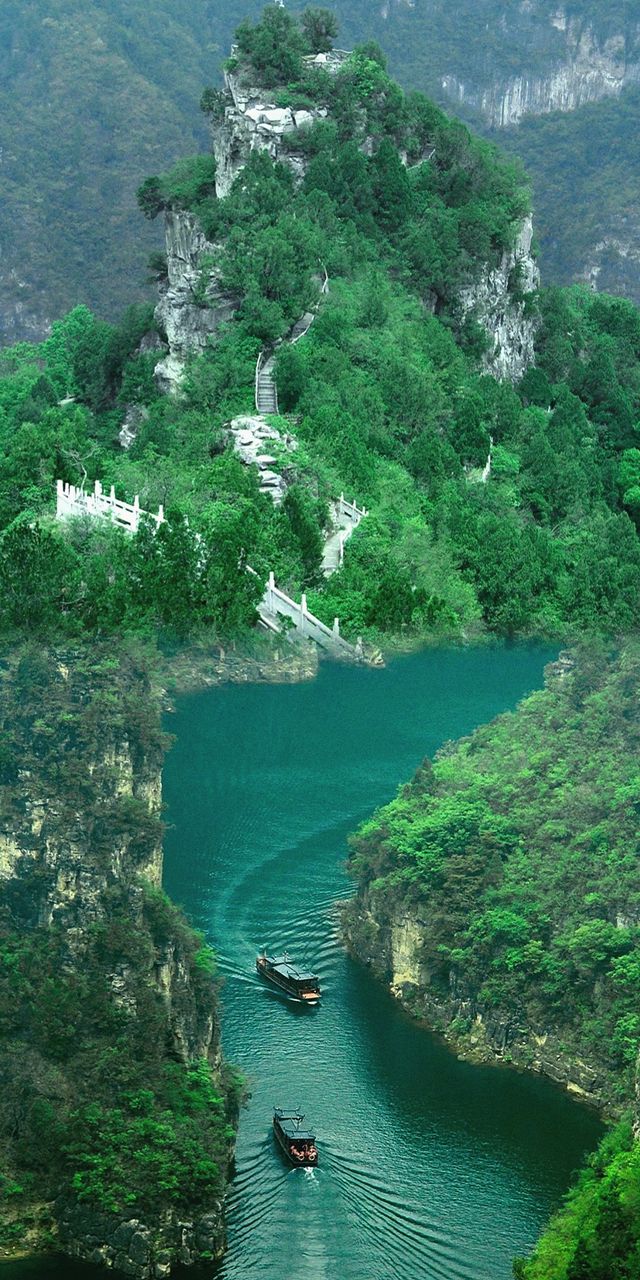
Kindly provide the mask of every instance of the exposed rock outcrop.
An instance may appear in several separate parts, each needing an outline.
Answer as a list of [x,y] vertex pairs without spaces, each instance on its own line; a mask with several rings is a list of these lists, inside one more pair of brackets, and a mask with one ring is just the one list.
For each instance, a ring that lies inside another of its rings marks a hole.
[[[253,84],[243,69],[235,73],[225,72],[225,98],[222,116],[215,122],[213,132],[213,147],[216,163],[216,192],[219,198],[228,195],[235,179],[246,163],[253,150],[266,151],[273,159],[287,164],[298,179],[304,176],[305,160],[302,152],[285,145],[284,139],[299,129],[304,129],[327,116],[327,110],[323,107],[300,109],[278,106],[264,89]],[[320,54],[305,60],[330,72],[337,71],[349,54],[333,50],[330,54]]]
[[268,423],[264,417],[257,415],[240,415],[229,423],[228,434],[236,453],[246,465],[254,465],[258,468],[260,479],[260,490],[272,498],[276,506],[281,503],[289,486],[289,479],[283,466],[283,455],[295,452],[298,446],[294,437],[289,433],[284,434]]
[[69,1255],[140,1280],[158,1280],[170,1276],[175,1263],[182,1267],[192,1265],[204,1257],[219,1258],[221,1251],[221,1233],[222,1203],[217,1203],[209,1214],[202,1215],[197,1222],[180,1220],[175,1214],[168,1215],[160,1236],[143,1221],[134,1217],[120,1221],[112,1215],[96,1213],[77,1205],[63,1209],[59,1227],[61,1243]]
[[[188,356],[202,352],[221,325],[230,319],[240,302],[223,291],[215,262],[220,248],[208,241],[193,214],[173,208],[166,213],[166,242],[168,274],[156,312],[157,322],[167,335],[168,355],[156,366],[156,378],[163,389],[173,393],[179,388]],[[225,198],[253,152],[265,150],[270,157],[288,165],[299,180],[304,176],[306,157],[290,140],[293,134],[328,116],[325,106],[302,111],[278,105],[265,90],[254,85],[245,66],[225,74],[225,86],[213,119],[213,146],[216,162],[216,197]],[[487,333],[488,341],[485,368],[498,377],[518,381],[532,362],[536,320],[527,312],[527,296],[539,285],[539,273],[531,253],[532,223],[528,217],[520,228],[512,251],[505,252],[498,266],[486,266],[474,283],[459,294],[458,311],[461,321],[473,316]],[[340,51],[310,59],[335,73],[349,54]],[[367,155],[372,153],[373,141],[362,128],[358,133],[361,150]]]
[[[547,59],[548,66],[537,74],[522,73],[509,78],[498,77],[483,85],[450,73],[442,78],[441,87],[445,96],[458,106],[465,105],[479,111],[493,128],[516,126],[525,115],[571,110],[602,98],[619,95],[625,86],[640,81],[640,59],[636,51],[639,26],[633,38],[622,32],[602,36],[582,19],[569,16],[562,7],[550,17],[549,26],[562,35],[556,56]],[[522,18],[518,13],[504,18],[503,29],[507,30]]]
[[632,216],[625,216],[614,228],[593,246],[580,274],[582,280],[596,290],[604,291],[615,295],[630,297],[636,304],[640,304],[640,225],[634,225]]
[[595,1105],[609,1105],[611,1079],[601,1063],[587,1061],[571,1049],[566,1037],[552,1027],[523,1025],[516,1012],[506,1008],[485,1007],[470,992],[460,989],[452,974],[448,991],[435,981],[424,961],[422,943],[427,922],[404,909],[383,914],[378,903],[374,907],[365,894],[365,899],[356,898],[343,908],[343,929],[351,952],[388,985],[392,993],[412,1015],[443,1035],[460,1055],[472,1061],[509,1063],[546,1076],[561,1084],[572,1094]]
[[211,335],[215,335],[223,324],[231,319],[238,305],[238,300],[221,289],[215,258],[220,249],[208,240],[194,215],[184,210],[170,209],[165,215],[167,266],[167,280],[161,287],[161,297],[156,309],[156,321],[166,335],[169,351],[156,367],[156,379],[163,390],[172,394],[179,389],[188,357],[203,352]]
[[460,318],[473,317],[486,332],[489,344],[484,360],[486,370],[499,378],[517,382],[533,362],[536,318],[530,311],[528,297],[539,287],[540,275],[531,251],[533,232],[531,217],[523,222],[513,249],[504,253],[498,268],[486,267],[476,282],[459,295]]

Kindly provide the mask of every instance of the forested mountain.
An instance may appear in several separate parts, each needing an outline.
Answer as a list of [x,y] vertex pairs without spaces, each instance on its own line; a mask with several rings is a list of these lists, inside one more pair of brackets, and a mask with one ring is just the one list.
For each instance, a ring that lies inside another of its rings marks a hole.
[[[172,160],[201,146],[206,132],[196,105],[203,85],[216,82],[233,29],[244,15],[256,16],[260,0],[155,1],[153,9],[139,0],[25,0],[6,0],[0,11],[0,339],[43,335],[49,323],[78,301],[89,305],[103,318],[114,318],[126,303],[147,295],[143,253],[159,246],[153,229],[143,224],[134,207],[134,190],[145,174],[166,168]],[[637,22],[632,5],[581,3],[564,6],[578,43],[557,25],[558,5],[542,0],[533,5],[506,6],[503,0],[461,0],[453,6],[443,0],[390,1],[336,0],[335,9],[342,25],[341,42],[349,46],[374,36],[381,42],[402,85],[422,89],[457,110],[468,110],[482,126],[492,114],[476,110],[478,94],[487,93],[498,103],[513,93],[513,82],[522,77],[541,86],[539,104],[567,107],[618,88],[635,75]],[[552,194],[561,176],[553,131],[524,147],[533,164],[537,218],[544,229],[542,267],[548,282],[570,278],[569,261],[581,277],[587,273],[593,246],[612,236],[624,240],[626,184],[617,182],[627,158],[616,166],[603,210],[589,156],[577,176],[583,184],[587,232],[562,223],[561,233],[553,229],[556,207]],[[636,264],[604,272],[600,283],[638,296]],[[624,149],[629,136],[627,107],[614,127]],[[593,30],[594,47],[579,44],[585,29]],[[475,85],[478,91],[460,97],[459,84]],[[610,116],[605,117],[600,136],[610,136]],[[573,77],[566,93],[562,88],[568,67]],[[589,129],[598,131],[598,117],[590,117]]]
[[564,285],[582,279],[598,289],[640,300],[640,223],[637,198],[640,169],[640,89],[631,86],[621,96],[585,105],[571,112],[524,118],[519,127],[494,136],[509,153],[521,157],[531,178],[535,199],[535,223],[541,246],[541,265],[545,278]]
[[158,237],[143,223],[135,207],[135,190],[144,175],[202,144],[205,132],[197,104],[203,85],[219,65],[230,33],[229,18],[222,23],[208,0],[156,0],[152,7],[140,0],[7,0],[0,8],[0,340],[46,332],[47,325],[79,300],[92,305],[101,316],[112,317],[145,291],[145,252],[157,245]]
[[[564,634],[579,627],[613,632],[634,626],[640,585],[640,543],[637,536],[640,318],[632,305],[583,293],[547,295],[543,302],[536,371],[526,373],[517,390],[487,374],[488,339],[482,309],[460,308],[460,297],[484,299],[487,273],[501,269],[500,315],[513,318],[512,338],[520,350],[537,305],[516,252],[529,201],[519,172],[420,95],[402,95],[371,47],[339,62],[335,75],[303,61],[299,34],[286,13],[269,19],[280,27],[275,45],[246,28],[237,74],[264,80],[277,100],[303,104],[308,123],[286,136],[280,161],[249,147],[242,172],[222,198],[215,197],[216,166],[211,156],[197,156],[142,185],[140,201],[150,216],[164,210],[186,253],[193,235],[198,249],[188,309],[217,339],[191,349],[179,398],[160,395],[152,373],[159,353],[139,344],[152,323],[148,310],[132,310],[117,329],[76,308],[42,346],[10,348],[3,363],[0,579],[4,630],[76,635],[126,629],[184,635],[209,628],[223,635],[251,624],[261,582],[237,571],[247,561],[264,579],[271,568],[285,589],[312,591],[312,607],[329,625],[338,614],[348,634],[465,635],[484,627],[501,634]],[[283,346],[277,358],[281,408],[293,416],[280,426],[296,443],[285,501],[277,508],[230,446],[229,419],[253,409],[255,359],[262,345],[282,338],[318,295],[318,263],[329,273],[330,291],[304,344]],[[49,524],[55,479],[99,481],[152,511],[162,502],[169,517],[157,532],[145,525],[134,539],[107,525],[78,530]],[[329,499],[343,489],[355,493],[372,514],[351,539],[342,568],[325,582],[320,566]],[[139,429],[128,452],[117,437],[127,405],[139,413]],[[225,102],[214,92],[206,102],[223,137]],[[483,484],[481,472],[492,446],[492,482]],[[221,296],[234,303],[219,325]]]

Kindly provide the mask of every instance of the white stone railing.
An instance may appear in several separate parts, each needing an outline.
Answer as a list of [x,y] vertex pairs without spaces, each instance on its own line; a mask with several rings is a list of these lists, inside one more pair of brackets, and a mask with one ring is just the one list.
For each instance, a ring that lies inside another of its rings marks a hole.
[[344,656],[361,660],[363,656],[362,645],[359,639],[355,647],[341,637],[339,618],[335,618],[331,629],[308,610],[306,593],[302,593],[301,602],[297,603],[276,585],[274,575],[271,571],[263,598],[259,606],[259,612],[268,615],[264,620],[269,624],[268,619],[278,616],[290,619],[299,633],[311,639],[321,647]]
[[483,484],[487,483],[491,475],[492,463],[493,437],[490,436],[490,445],[487,460],[481,476],[481,480]]
[[95,481],[93,493],[87,493],[83,488],[57,480],[57,494],[56,517],[60,520],[85,516],[92,518],[104,518],[130,532],[137,532],[141,518],[148,515],[158,525],[164,522],[163,505],[159,506],[157,514],[149,513],[140,508],[138,495],[135,496],[133,505],[116,498],[113,485],[108,495],[104,494],[100,481]]
[[359,508],[356,503],[355,499],[351,502],[345,498],[343,492],[337,502],[338,512],[339,515],[343,515],[351,519],[352,524],[357,527],[361,521],[368,513],[366,508]]
[[[271,571],[262,599],[258,606],[258,612],[264,624],[272,629],[278,629],[276,619],[281,616],[290,619],[300,634],[307,636],[321,647],[334,653],[357,660],[363,660],[362,644],[359,639],[355,647],[341,637],[339,619],[335,618],[331,629],[308,610],[306,594],[302,593],[301,602],[297,603],[276,585],[274,575]],[[132,505],[116,499],[113,485],[108,496],[103,494],[100,482],[96,480],[93,493],[88,494],[82,489],[58,479],[56,517],[60,520],[82,517],[107,519],[130,533],[137,532],[141,518],[150,515],[158,527],[165,519],[162,504],[156,516],[141,510],[137,494]],[[347,502],[341,494],[340,504],[344,504],[345,512],[357,512],[357,524],[366,512]],[[252,567],[246,565],[246,571],[255,577],[260,577]]]

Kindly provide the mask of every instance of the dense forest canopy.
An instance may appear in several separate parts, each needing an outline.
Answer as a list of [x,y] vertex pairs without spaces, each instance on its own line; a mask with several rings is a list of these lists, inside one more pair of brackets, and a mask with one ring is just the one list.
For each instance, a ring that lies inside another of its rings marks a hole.
[[[104,5],[97,0],[5,0],[0,11],[0,140],[3,162],[0,171],[0,340],[44,334],[48,325],[79,300],[92,308],[100,318],[113,320],[126,304],[149,296],[140,250],[160,248],[154,229],[140,224],[134,205],[134,191],[145,174],[204,144],[205,133],[196,108],[202,85],[218,76],[236,25],[246,16],[256,19],[263,0],[154,0],[153,10],[141,0]],[[441,81],[450,74],[486,86],[520,73],[545,74],[563,51],[563,37],[548,21],[558,5],[542,0],[529,7],[506,5],[503,0],[417,0],[415,5],[372,6],[368,0],[337,0],[333,5],[342,29],[341,42],[348,47],[374,37],[385,47],[393,72],[407,88],[418,88],[445,102]],[[634,30],[630,5],[581,2],[568,7],[580,19],[593,19],[601,34]],[[541,224],[551,226],[554,209],[547,201],[558,167],[552,151],[543,150],[549,161],[535,185]],[[573,231],[567,227],[559,254],[553,253],[553,230],[545,240],[546,279],[562,283],[566,277],[552,274],[563,257],[572,257]],[[593,199],[588,206],[596,243],[607,228]],[[615,192],[609,191],[605,208],[615,204]]]
[[[2,628],[79,635],[124,630],[182,636],[203,629],[223,636],[251,625],[261,583],[241,571],[247,562],[264,576],[271,567],[285,588],[310,588],[314,611],[330,623],[337,613],[350,634],[460,635],[484,626],[500,634],[565,634],[579,628],[613,633],[634,626],[640,581],[638,432],[640,316],[632,305],[579,290],[522,298],[517,270],[510,284],[514,304],[541,311],[537,365],[516,390],[482,373],[483,333],[457,311],[457,294],[511,246],[528,201],[520,173],[421,95],[404,95],[387,75],[379,49],[358,49],[333,80],[300,61],[310,38],[285,12],[272,7],[262,25],[239,29],[245,60],[286,59],[292,76],[282,93],[329,106],[328,118],[290,139],[306,156],[306,177],[297,187],[287,166],[255,153],[225,199],[215,200],[213,158],[202,154],[143,184],[140,200],[150,216],[167,207],[193,210],[217,249],[223,285],[239,299],[236,317],[206,353],[190,362],[181,398],[160,396],[152,372],[157,356],[140,342],[154,325],[149,309],[133,307],[115,327],[79,307],[55,325],[47,342],[6,349],[0,367],[0,491]],[[234,414],[252,410],[255,360],[262,344],[280,338],[314,299],[320,269],[329,271],[331,291],[304,343],[279,349],[280,405],[298,442],[291,487],[280,509],[260,492],[257,471],[243,466],[227,444],[225,425]],[[101,482],[152,511],[163,502],[168,518],[157,536],[147,527],[132,539],[107,524],[56,526],[50,519],[54,480]],[[328,498],[345,488],[373,513],[348,543],[344,567],[325,583],[319,570]],[[143,412],[142,424],[128,453],[117,442],[122,414],[132,404]],[[366,156],[353,141],[354,119],[371,142]],[[491,481],[479,482],[493,440]],[[265,38],[273,21],[282,26],[277,46]]]
[[607,1136],[580,1176],[577,1186],[571,1191],[563,1208],[554,1218],[530,1260],[517,1260],[514,1266],[515,1280],[614,1280],[635,1280],[640,1268],[640,1217],[638,1213],[638,1193],[640,1186],[640,1144],[634,1140],[631,1124],[624,1122]]
[[544,280],[566,285],[590,272],[599,289],[640,300],[640,288],[634,282],[634,264],[640,254],[640,226],[637,220],[637,175],[640,165],[640,90],[631,85],[619,97],[589,104],[569,113],[555,112],[547,116],[525,118],[518,128],[500,133],[500,145],[523,161],[533,183],[535,228],[541,243],[541,265]]
[[614,656],[595,649],[580,652],[573,667],[552,668],[547,688],[462,742],[443,748],[432,764],[426,760],[411,783],[360,830],[353,842],[351,869],[383,915],[409,907],[423,922],[423,959],[432,983],[446,998],[451,988],[474,999],[484,1011],[502,1010],[509,1026],[558,1031],[576,1055],[604,1063],[609,1072],[611,1093],[619,1100],[632,1100],[640,1035],[637,995],[640,972],[640,880],[637,851],[640,650],[636,641]]

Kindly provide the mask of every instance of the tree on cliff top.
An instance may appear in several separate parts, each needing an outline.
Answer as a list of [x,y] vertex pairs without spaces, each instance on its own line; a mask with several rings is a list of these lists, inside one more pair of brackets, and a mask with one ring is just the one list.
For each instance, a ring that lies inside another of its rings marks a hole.
[[287,11],[274,4],[265,7],[261,21],[254,25],[248,20],[243,21],[236,31],[236,39],[239,51],[259,75],[264,87],[272,87],[299,78],[302,69],[301,58],[306,49],[304,40],[297,23]]
[[265,6],[261,20],[254,25],[247,19],[242,22],[235,32],[238,51],[258,74],[263,85],[268,88],[289,83],[302,77],[302,55],[329,51],[338,31],[337,20],[332,12],[324,8],[312,7],[304,11],[299,21],[276,3]]
[[304,35],[313,53],[329,52],[333,45],[333,41],[338,35],[338,24],[334,13],[324,8],[312,7],[304,11],[301,18],[301,24]]

